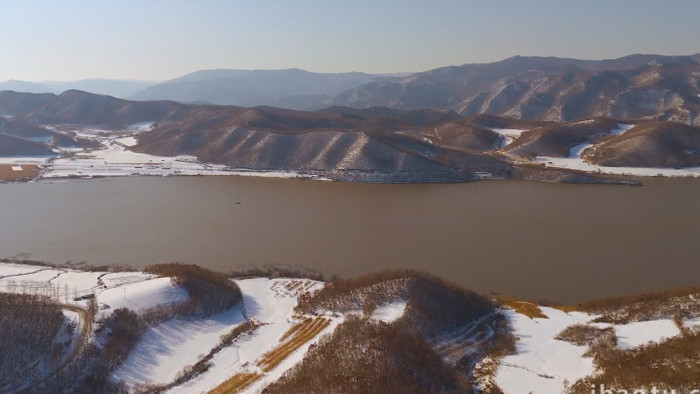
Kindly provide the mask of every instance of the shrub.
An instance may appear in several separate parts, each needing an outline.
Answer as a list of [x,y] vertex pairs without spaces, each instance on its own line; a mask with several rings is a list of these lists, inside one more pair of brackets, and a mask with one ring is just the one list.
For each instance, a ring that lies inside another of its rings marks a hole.
[[189,265],[176,263],[152,265],[146,268],[144,272],[172,278],[174,283],[186,289],[191,301],[183,308],[190,313],[197,315],[210,315],[230,309],[239,303],[242,299],[242,294],[240,288],[224,274],[211,271],[195,265]]
[[453,368],[445,364],[433,350],[423,339],[397,326],[374,324],[354,316],[338,327],[332,336],[324,338],[315,346],[311,347],[305,359],[277,381],[265,389],[264,393],[288,393],[293,392],[316,393],[397,393],[401,392],[422,393],[431,393],[470,392],[469,386],[459,379],[459,375]]

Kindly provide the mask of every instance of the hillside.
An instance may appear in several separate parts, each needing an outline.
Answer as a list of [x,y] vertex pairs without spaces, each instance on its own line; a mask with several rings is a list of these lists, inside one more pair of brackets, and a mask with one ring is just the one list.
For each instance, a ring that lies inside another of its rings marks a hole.
[[700,67],[693,56],[632,55],[618,59],[598,61],[571,59],[518,56],[489,64],[470,64],[440,68],[392,80],[375,81],[344,92],[334,98],[332,104],[360,108],[379,106],[401,109],[452,109],[464,116],[482,113],[531,120],[566,121],[600,117],[608,117],[626,120],[642,118],[669,120],[698,125],[700,121],[700,88],[697,83]]
[[669,167],[676,168],[700,166],[700,128],[677,124],[658,122],[645,122],[637,125],[623,134],[607,139],[585,154],[585,158],[596,164],[607,166],[644,167]]
[[[675,137],[656,138],[653,143],[643,142],[645,157],[663,157],[626,167],[625,150],[611,148],[631,126],[643,121],[623,121],[610,118],[598,118],[567,122],[532,121],[484,114],[462,117],[452,110],[403,110],[381,107],[361,109],[335,106],[316,111],[304,111],[267,107],[250,107],[182,104],[170,101],[132,101],[77,91],[68,91],[59,95],[0,92],[0,133],[4,136],[0,154],[7,164],[43,164],[42,177],[90,176],[251,174],[312,177],[344,181],[371,182],[450,182],[498,178],[528,179],[555,182],[615,183],[620,181],[599,177],[595,174],[697,176],[695,129],[673,122],[657,122],[655,127],[670,130]],[[590,147],[602,143],[605,161],[593,162],[581,155]],[[621,156],[620,164],[607,165],[617,156]],[[661,131],[653,135],[669,134]]]
[[76,136],[75,133],[63,133],[24,121],[12,118],[8,119],[0,117],[0,157],[52,157],[57,155],[57,149],[82,147],[86,148],[96,146],[92,142]]
[[[326,283],[304,278],[257,278],[235,279],[191,265],[165,264],[148,268],[146,273],[102,267],[87,271],[27,261],[0,262],[0,329],[15,340],[0,343],[0,392],[13,392],[22,388],[29,392],[136,392],[285,393],[290,392],[347,393],[408,391],[419,393],[569,393],[589,393],[591,385],[628,389],[653,386],[692,389],[700,370],[697,358],[700,329],[700,308],[698,288],[677,289],[661,292],[594,300],[574,306],[544,306],[504,296],[490,299],[428,274],[412,271],[385,271]],[[661,362],[666,368],[652,367]]]

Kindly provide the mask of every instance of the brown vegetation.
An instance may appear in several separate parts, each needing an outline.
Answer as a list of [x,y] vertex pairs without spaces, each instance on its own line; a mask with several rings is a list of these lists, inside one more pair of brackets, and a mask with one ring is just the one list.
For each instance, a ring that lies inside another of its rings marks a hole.
[[240,373],[233,376],[217,387],[209,392],[208,394],[231,394],[239,392],[243,390],[263,375],[255,372],[243,372],[245,373]]
[[[505,317],[497,312],[497,305],[488,299],[454,284],[428,274],[404,270],[373,273],[352,279],[334,281],[318,292],[301,295],[297,310],[301,313],[363,311],[365,318],[341,325],[329,339],[319,346],[329,352],[328,356],[342,346],[369,349],[388,345],[383,336],[385,332],[371,325],[388,327],[395,341],[407,341],[407,346],[428,348],[429,352],[423,355],[429,364],[432,356],[438,358],[446,374],[456,374],[448,379],[440,374],[433,383],[408,380],[416,392],[430,392],[426,388],[433,384],[445,385],[439,391],[468,392],[475,381],[474,366],[485,357],[499,358],[513,351],[515,340]],[[327,379],[363,380],[375,380],[389,379],[388,385],[375,388],[381,392],[390,392],[396,372],[391,369],[397,366],[372,366],[377,369],[376,375],[372,375],[369,368],[365,370],[361,360],[368,352],[364,350],[354,356],[346,355],[343,349],[336,362],[347,363],[349,369],[361,371],[359,376],[330,369],[321,373],[336,375]],[[380,305],[401,300],[408,302],[403,317],[391,324],[375,323],[366,319]],[[288,389],[307,389],[303,379],[311,379],[312,371],[319,374],[318,366],[309,364],[302,369],[289,375],[289,386],[279,386]],[[333,386],[319,386],[331,392],[361,392],[363,381],[353,383],[339,383],[344,390],[336,390]],[[419,362],[410,357],[398,360],[406,354],[384,355],[393,363],[407,363],[407,368],[412,370]],[[349,337],[349,332],[342,329],[348,324],[365,334],[356,333]],[[490,372],[482,368],[480,380],[487,379]],[[352,361],[340,361],[343,357],[350,357]],[[487,383],[479,382],[484,388]],[[452,382],[447,384],[442,378]],[[429,369],[439,368],[434,365]]]
[[27,378],[28,373],[33,379],[38,371],[32,369],[44,363],[57,363],[64,349],[61,344],[53,342],[64,323],[64,317],[59,307],[48,297],[22,294],[0,294],[0,392],[6,392],[15,388]]
[[323,281],[324,277],[322,273],[306,267],[298,266],[272,265],[268,265],[263,267],[243,267],[237,268],[229,272],[229,276],[233,278],[257,278],[261,277],[270,278],[292,278],[309,279]]
[[332,336],[322,339],[319,344],[311,348],[302,362],[296,366],[279,380],[265,389],[264,393],[288,393],[292,392],[317,393],[396,393],[400,392],[423,393],[431,393],[470,392],[469,383],[462,380],[456,370],[442,362],[440,358],[423,339],[397,326],[374,324],[360,318],[349,318],[346,322],[339,326]]
[[536,156],[544,156],[567,157],[572,146],[590,141],[604,134],[617,127],[618,122],[611,119],[597,118],[590,121],[548,125],[544,127],[525,132],[512,143],[505,148],[507,152],[526,158],[530,158]]
[[580,346],[590,346],[595,347],[597,343],[613,346],[617,345],[617,339],[613,327],[601,328],[584,324],[576,324],[566,328],[554,338],[555,339],[568,342]]
[[497,302],[503,307],[514,310],[516,312],[531,318],[547,318],[547,316],[543,314],[538,305],[531,302],[525,301],[513,297],[501,296],[496,298],[496,302]]
[[700,296],[700,288],[696,287],[679,288],[657,292],[651,292],[628,296],[602,298],[586,302],[578,305],[576,309],[601,316],[597,321],[612,323],[624,323],[657,319],[700,315],[700,302],[697,301]]
[[230,309],[242,301],[242,294],[240,288],[224,274],[219,273],[202,268],[196,265],[191,265],[176,263],[153,265],[145,268],[144,272],[172,278],[174,283],[186,289],[190,299],[182,308],[191,314],[202,315],[210,315]]
[[571,389],[571,393],[590,393],[592,384],[598,387],[602,384],[616,392],[617,389],[633,390],[655,386],[659,388],[672,388],[679,392],[689,392],[697,387],[700,377],[700,331],[672,338],[659,344],[650,344],[629,350],[618,350],[610,346],[598,348],[594,351],[595,363],[600,373],[577,382]]
[[700,166],[700,128],[672,122],[643,122],[621,135],[612,137],[597,145],[591,154],[585,155],[586,159],[598,164],[606,166],[641,167],[655,167],[676,168]]

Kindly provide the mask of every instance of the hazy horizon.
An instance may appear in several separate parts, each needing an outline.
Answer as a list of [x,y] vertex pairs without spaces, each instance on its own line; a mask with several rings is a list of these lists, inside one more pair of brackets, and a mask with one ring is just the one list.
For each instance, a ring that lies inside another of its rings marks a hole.
[[315,72],[339,72],[394,73],[418,72],[444,66],[498,61],[514,56],[550,56],[597,60],[616,58],[637,53],[669,55],[687,55],[700,53],[700,25],[693,20],[700,12],[700,2],[685,0],[670,2],[637,0],[570,2],[535,0],[527,2],[501,1],[371,2],[364,0],[346,4],[307,0],[293,4],[282,1],[253,2],[223,1],[188,2],[183,0],[125,1],[88,2],[76,0],[50,2],[31,0],[23,2],[5,2],[0,17],[0,39],[6,58],[0,64],[0,81],[17,80],[38,82],[107,79],[164,81],[203,69],[280,69],[297,68]]

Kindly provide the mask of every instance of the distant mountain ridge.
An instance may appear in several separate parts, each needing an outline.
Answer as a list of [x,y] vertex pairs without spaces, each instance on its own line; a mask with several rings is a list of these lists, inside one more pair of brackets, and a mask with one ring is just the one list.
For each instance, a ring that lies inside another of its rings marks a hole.
[[382,107],[405,110],[431,109],[452,110],[463,116],[486,114],[529,120],[568,121],[601,117],[672,121],[700,127],[700,54],[684,56],[668,56],[648,54],[635,54],[615,59],[587,60],[566,58],[516,56],[497,62],[449,66],[412,74],[396,75],[359,73],[319,73],[296,69],[272,70],[200,70],[175,79],[149,86],[147,81],[86,80],[67,83],[46,82],[42,84],[14,81],[0,82],[0,89],[34,92],[57,92],[74,89],[142,101],[170,100],[185,103],[231,105],[246,107],[265,106],[302,110],[318,110],[331,106],[359,108]]
[[343,73],[316,73],[298,69],[272,70],[222,70],[202,70],[147,88],[131,97],[136,100],[171,100],[188,103],[205,103],[222,105],[253,106],[263,105],[295,109],[318,109],[325,106],[336,95],[344,91],[372,81],[381,76],[357,72]]

